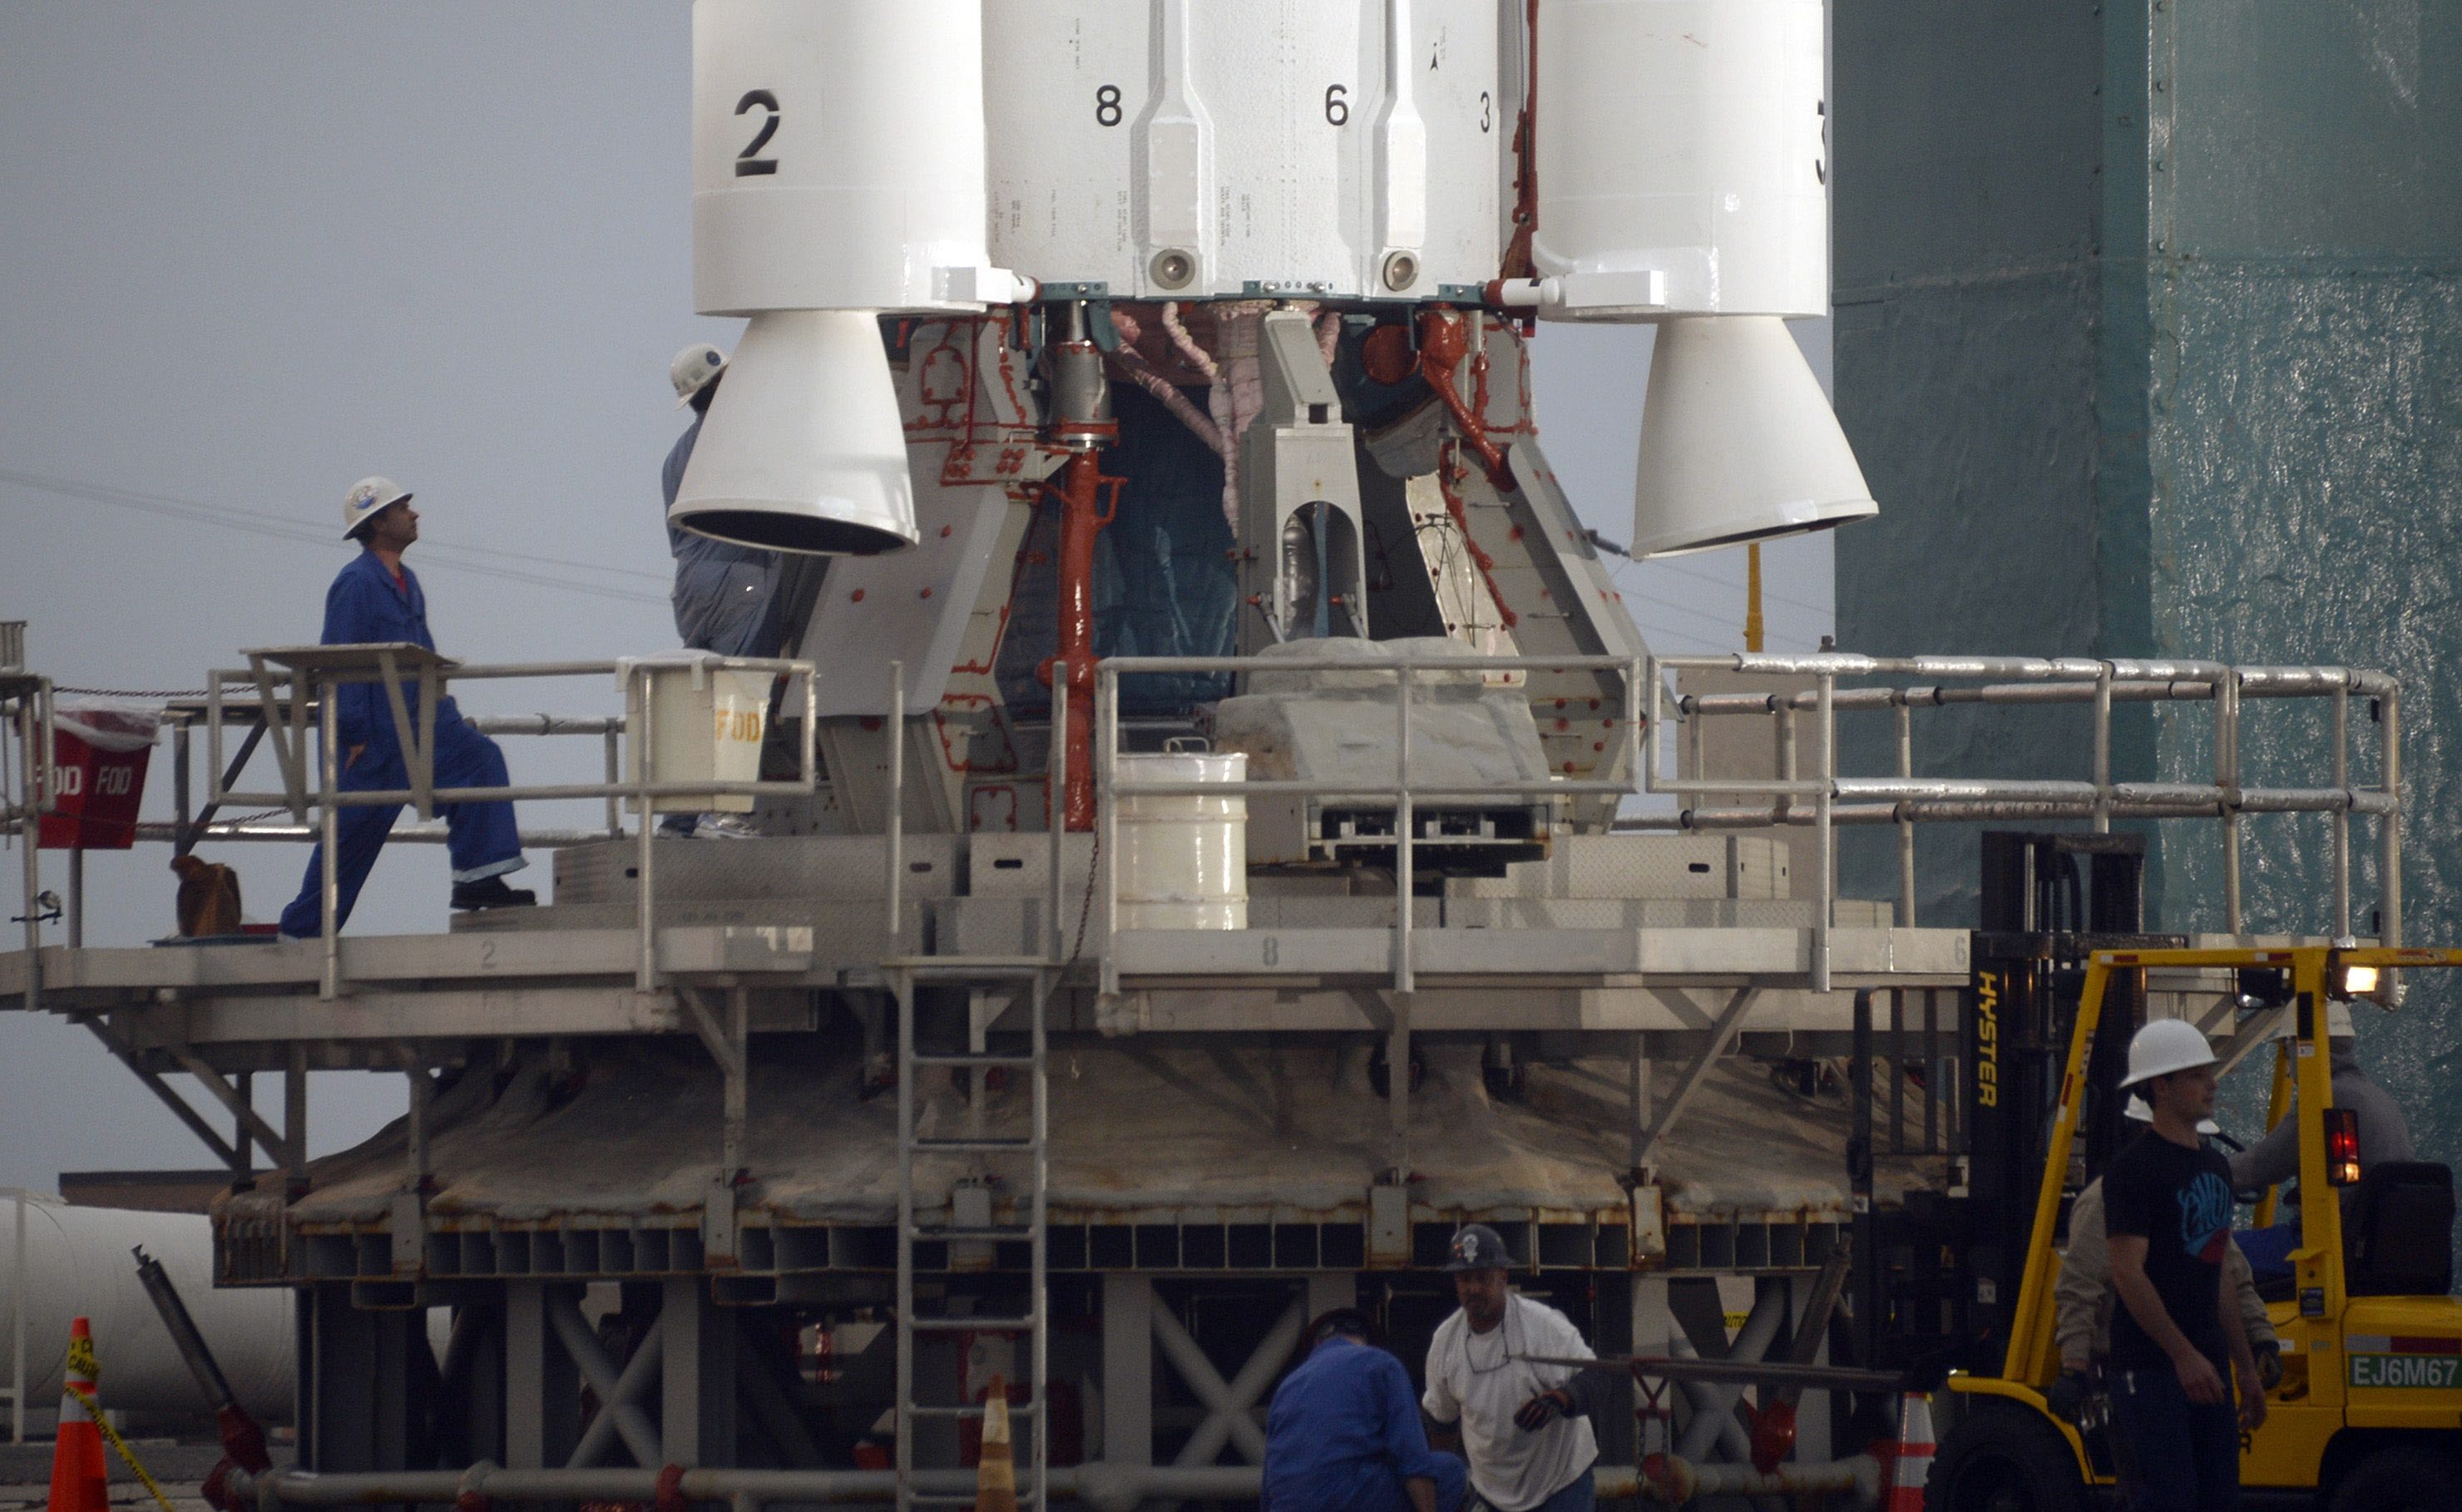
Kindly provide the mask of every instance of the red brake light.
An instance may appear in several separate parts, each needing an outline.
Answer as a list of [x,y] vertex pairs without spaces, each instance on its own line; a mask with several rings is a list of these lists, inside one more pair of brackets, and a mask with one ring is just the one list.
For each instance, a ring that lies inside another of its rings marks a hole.
[[2330,1185],[2344,1186],[2356,1184],[2360,1178],[2360,1144],[2356,1111],[2352,1109],[2327,1109],[2323,1114],[2327,1177]]

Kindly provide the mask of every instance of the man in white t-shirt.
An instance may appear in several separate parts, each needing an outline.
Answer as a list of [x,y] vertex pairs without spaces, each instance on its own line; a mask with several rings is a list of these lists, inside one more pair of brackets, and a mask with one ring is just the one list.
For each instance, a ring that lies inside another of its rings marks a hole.
[[1591,1512],[1596,1499],[1591,1469],[1599,1453],[1589,1416],[1605,1403],[1605,1373],[1530,1363],[1532,1357],[1591,1357],[1590,1348],[1564,1313],[1508,1288],[1511,1261],[1501,1237],[1489,1225],[1471,1224],[1456,1233],[1446,1269],[1454,1275],[1459,1308],[1436,1330],[1427,1360],[1423,1409],[1440,1426],[1458,1423],[1473,1489],[1498,1512]]

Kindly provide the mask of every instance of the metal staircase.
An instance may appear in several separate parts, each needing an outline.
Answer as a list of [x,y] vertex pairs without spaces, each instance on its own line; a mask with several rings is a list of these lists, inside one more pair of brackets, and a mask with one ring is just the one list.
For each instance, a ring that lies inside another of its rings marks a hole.
[[[1047,1007],[1059,972],[1047,961],[974,961],[904,964],[888,972],[897,1013],[898,1244],[896,1305],[896,1500],[898,1509],[971,1505],[977,1499],[973,1489],[918,1489],[915,1459],[917,1424],[931,1419],[982,1418],[987,1409],[970,1402],[918,1401],[914,1354],[918,1336],[989,1333],[1027,1337],[1026,1401],[1010,1405],[1020,1508],[1047,1507],[1048,1330],[1047,1229],[1048,1106]],[[918,1306],[916,1277],[919,1246],[1020,1243],[1029,1247],[1030,1282],[1023,1316],[923,1312]],[[917,990],[923,985],[963,987],[974,1004],[989,998],[1024,999],[1029,1010],[1028,1047],[1024,1052],[988,1049],[988,1026],[1002,1012],[970,1011],[966,1051],[929,1054],[917,1050]],[[965,1072],[971,1077],[965,1131],[924,1134],[917,1129],[918,1076],[936,1071]],[[947,1221],[919,1220],[917,1159],[938,1154],[975,1156],[976,1174],[954,1184],[946,1196]],[[1028,1078],[1029,1111],[1026,1134],[986,1133],[989,1072],[1020,1070]],[[994,1222],[993,1168],[1005,1166],[1012,1188],[1011,1213],[1024,1209],[1025,1222]]]

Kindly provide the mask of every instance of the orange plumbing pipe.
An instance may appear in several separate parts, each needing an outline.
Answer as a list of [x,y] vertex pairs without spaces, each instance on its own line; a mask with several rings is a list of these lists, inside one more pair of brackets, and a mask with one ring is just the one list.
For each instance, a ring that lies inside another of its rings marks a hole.
[[[1067,752],[1066,787],[1060,807],[1067,832],[1091,832],[1095,823],[1093,743],[1094,647],[1094,550],[1096,533],[1115,516],[1123,479],[1102,476],[1094,450],[1081,448],[1067,463],[1062,486],[1048,489],[1061,506],[1057,576],[1056,650],[1037,673],[1048,687],[1057,676],[1066,675],[1069,692],[1065,732],[1059,732]],[[1112,491],[1109,510],[1097,513],[1098,491],[1107,485]]]

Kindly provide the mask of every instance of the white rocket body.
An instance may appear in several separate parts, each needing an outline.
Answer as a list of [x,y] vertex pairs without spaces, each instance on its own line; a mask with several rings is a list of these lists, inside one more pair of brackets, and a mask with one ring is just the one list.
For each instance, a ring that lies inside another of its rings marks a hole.
[[1636,507],[1636,540],[1654,551],[1694,550],[1830,525],[1876,511],[1831,413],[1777,321],[1826,313],[1828,283],[1823,0],[1541,0],[1536,39],[1523,36],[1523,0],[695,0],[695,303],[705,313],[750,315],[753,324],[717,396],[671,518],[691,530],[784,550],[874,552],[916,539],[895,412],[847,396],[886,383],[840,322],[787,313],[967,311],[1056,293],[1118,300],[1299,298],[1366,308],[1484,300],[1513,233],[1514,139],[1536,56],[1536,264],[1543,317],[1675,323],[1654,362]]

